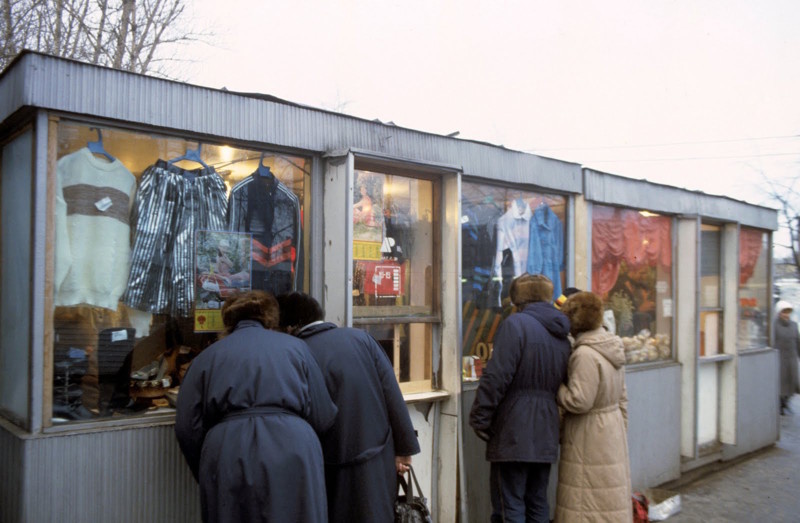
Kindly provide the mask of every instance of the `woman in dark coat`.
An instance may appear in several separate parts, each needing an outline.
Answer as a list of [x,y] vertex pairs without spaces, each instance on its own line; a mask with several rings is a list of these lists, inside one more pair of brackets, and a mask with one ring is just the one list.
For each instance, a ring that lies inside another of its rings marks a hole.
[[322,321],[324,314],[318,302],[309,295],[295,292],[278,297],[281,313],[281,327],[305,341],[319,365],[330,393],[339,410],[335,423],[322,437],[330,522],[350,522],[391,523],[393,519],[393,505],[397,491],[397,474],[406,471],[412,455],[420,452],[418,441],[404,400],[389,360],[382,348],[369,334],[359,329],[341,328],[332,323]]
[[793,307],[789,302],[782,300],[776,303],[775,309],[778,313],[774,327],[776,347],[779,351],[780,359],[780,407],[782,415],[786,413],[791,396],[798,390],[798,363],[797,359],[800,354],[800,337],[797,323],[790,319]]
[[175,430],[182,451],[200,487],[203,522],[326,522],[327,516],[322,449],[317,435],[332,425],[337,410],[327,391],[319,368],[303,342],[286,334],[270,330],[278,325],[278,307],[274,296],[262,291],[250,291],[227,300],[221,311],[228,335],[206,349],[194,359],[181,386],[178,398]]
[[556,396],[559,386],[566,381],[570,346],[568,339],[569,321],[552,303],[553,285],[544,275],[523,274],[512,282],[510,289],[511,300],[520,310],[504,319],[495,338],[493,353],[482,376],[470,414],[470,425],[481,438],[488,440],[486,459],[491,462],[490,478],[492,505],[492,522],[515,521],[550,522],[547,490],[551,465],[558,459],[559,435],[559,417]]

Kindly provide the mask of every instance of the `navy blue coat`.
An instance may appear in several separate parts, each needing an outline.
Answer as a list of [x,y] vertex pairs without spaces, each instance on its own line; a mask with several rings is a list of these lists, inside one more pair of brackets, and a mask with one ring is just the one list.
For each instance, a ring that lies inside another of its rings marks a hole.
[[470,424],[474,430],[490,434],[485,459],[494,462],[510,462],[553,463],[557,461],[559,440],[559,419],[556,395],[560,384],[566,383],[570,344],[568,340],[569,320],[549,302],[535,302],[525,306],[523,310],[507,317],[500,326],[494,341],[493,353],[483,373],[470,414]]
[[206,349],[194,359],[181,385],[178,398],[175,430],[182,451],[200,487],[203,522],[279,521],[326,522],[327,516],[322,449],[317,435],[332,425],[337,410],[327,391],[319,368],[303,342],[289,335],[265,329],[257,321],[241,321],[232,333]]
[[327,387],[339,411],[333,426],[322,437],[328,498],[329,518],[330,522],[393,522],[393,505],[397,490],[397,479],[394,461],[395,456],[409,456],[420,452],[418,441],[404,400],[389,360],[382,348],[368,333],[358,329],[337,327],[332,323],[324,322],[310,325],[295,334],[306,341],[324,376]]

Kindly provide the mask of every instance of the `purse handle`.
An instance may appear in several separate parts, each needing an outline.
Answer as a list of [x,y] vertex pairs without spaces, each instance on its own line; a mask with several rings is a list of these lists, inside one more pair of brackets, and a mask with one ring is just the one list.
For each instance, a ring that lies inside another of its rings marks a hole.
[[408,467],[409,469],[407,474],[409,475],[411,480],[406,481],[405,475],[398,475],[398,483],[400,487],[402,487],[403,491],[406,495],[406,499],[410,501],[414,497],[413,492],[414,490],[413,485],[416,485],[418,496],[423,497],[421,489],[415,473],[413,468],[409,463]]

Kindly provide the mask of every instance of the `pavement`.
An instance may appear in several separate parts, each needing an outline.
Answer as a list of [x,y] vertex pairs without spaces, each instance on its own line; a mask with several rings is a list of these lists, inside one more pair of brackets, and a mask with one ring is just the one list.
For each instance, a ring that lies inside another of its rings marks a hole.
[[681,511],[665,520],[669,523],[715,523],[719,522],[800,523],[800,396],[795,395],[790,402],[791,413],[781,416],[780,439],[775,445],[767,448],[690,483],[673,488],[681,494]]

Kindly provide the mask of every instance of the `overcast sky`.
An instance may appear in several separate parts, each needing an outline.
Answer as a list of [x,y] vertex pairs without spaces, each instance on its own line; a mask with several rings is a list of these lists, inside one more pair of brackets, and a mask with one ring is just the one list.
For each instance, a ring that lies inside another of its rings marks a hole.
[[214,46],[195,46],[190,52],[196,63],[185,72],[188,82],[219,88],[267,93],[292,101],[421,130],[479,140],[578,163],[603,171],[767,204],[761,174],[777,180],[800,172],[800,0],[684,0],[527,1],[233,0],[197,0],[192,3],[197,22],[214,28]]

